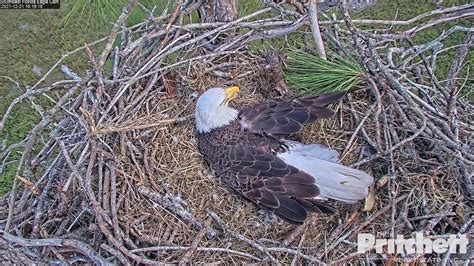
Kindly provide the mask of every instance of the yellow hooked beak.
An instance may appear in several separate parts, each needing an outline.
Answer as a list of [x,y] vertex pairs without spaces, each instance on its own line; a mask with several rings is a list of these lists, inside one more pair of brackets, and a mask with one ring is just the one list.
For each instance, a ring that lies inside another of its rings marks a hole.
[[229,102],[237,97],[237,95],[240,91],[239,87],[235,86],[224,89],[226,96],[223,103],[225,104],[223,105],[228,105]]

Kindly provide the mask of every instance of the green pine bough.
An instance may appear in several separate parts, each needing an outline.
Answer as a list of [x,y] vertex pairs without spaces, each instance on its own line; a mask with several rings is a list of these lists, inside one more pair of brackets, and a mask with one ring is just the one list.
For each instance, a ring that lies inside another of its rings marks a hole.
[[367,74],[361,65],[349,59],[346,59],[334,53],[325,60],[317,56],[307,52],[299,51],[292,51],[288,54],[287,67],[285,70],[285,78],[287,83],[292,90],[299,94],[320,94],[341,91],[347,91],[359,87],[363,84]]

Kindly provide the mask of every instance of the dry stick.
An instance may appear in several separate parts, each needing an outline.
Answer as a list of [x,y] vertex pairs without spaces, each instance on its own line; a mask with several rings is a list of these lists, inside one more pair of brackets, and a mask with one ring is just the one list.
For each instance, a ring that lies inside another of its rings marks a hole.
[[[49,75],[68,57],[74,54],[83,50],[87,47],[93,46],[107,40],[110,41],[110,36],[109,36],[102,38],[90,43],[75,49],[62,55],[60,59],[45,73],[41,79],[37,81],[37,83],[30,88],[32,90],[39,86],[42,82],[44,82]],[[116,34],[124,32],[128,30],[130,30],[138,28],[148,23],[148,21],[144,21],[144,22],[139,23],[129,28],[120,30],[115,33]],[[157,16],[156,21],[163,19],[163,17],[158,17]]]
[[[460,11],[474,7],[474,4],[469,4],[462,6],[457,6],[447,9],[440,9],[421,14],[408,20],[403,21],[397,20],[383,20],[361,19],[357,19],[351,20],[355,24],[366,24],[373,25],[377,24],[394,26],[395,25],[410,25],[424,18],[435,15],[450,13],[457,11]],[[254,28],[258,26],[262,27],[279,26],[288,26],[297,23],[296,21],[286,20],[278,21],[270,20],[261,20],[250,22],[245,22],[237,24],[234,26],[243,27]],[[216,28],[228,24],[225,22],[214,22],[210,23],[192,23],[178,27],[186,30],[203,29]],[[320,25],[326,25],[343,24],[345,20],[321,20],[323,21],[318,21]],[[162,30],[151,33],[145,37],[152,38],[166,34],[166,30]],[[298,21],[299,21],[304,17],[304,24],[308,23],[307,17],[305,16],[299,16]],[[144,39],[139,39],[134,42],[140,42]],[[138,44],[134,44],[131,48],[135,48]],[[127,48],[125,54],[129,53],[129,48]]]
[[162,51],[156,55],[149,61],[140,69],[136,72],[127,84],[123,87],[120,90],[109,104],[103,115],[99,121],[98,124],[102,122],[118,100],[133,83],[138,80],[140,75],[142,71],[155,62],[164,57],[185,47],[195,43],[204,39],[212,35],[220,32],[238,23],[267,12],[272,10],[269,8],[265,8],[236,20],[228,23],[215,29],[191,39],[179,45],[173,47],[166,51],[167,52]]
[[99,246],[114,256],[119,260],[122,265],[131,265],[130,263],[124,255],[115,249],[111,247],[104,243],[103,243]]
[[[165,66],[148,72],[135,78],[135,80],[137,80],[153,75],[157,74],[158,72],[162,72],[166,70],[174,68],[178,66],[189,62],[201,60],[218,56],[224,55],[228,55],[232,54],[237,53],[237,49],[233,51],[221,51],[213,53],[210,53],[198,56],[188,59],[183,60],[170,65]],[[133,78],[124,78],[122,79],[118,79],[114,82],[128,82]],[[244,42],[248,42],[248,39],[247,41]]]
[[297,250],[287,248],[279,247],[269,247],[265,249],[269,252],[272,252],[285,253],[297,256],[299,256],[304,259],[313,263],[317,263],[319,265],[325,265],[327,264],[313,256],[307,255]]
[[[387,67],[383,64],[381,59],[375,50],[369,39],[368,41],[366,41],[368,50],[373,61],[374,60],[377,67],[381,72],[392,87],[402,95],[405,100],[409,103],[409,108],[424,122],[422,123],[426,123],[430,131],[434,133],[434,135],[440,138],[436,141],[444,141],[447,146],[441,146],[441,148],[451,150],[451,154],[455,156],[468,163],[472,163],[474,156],[462,148],[461,144],[459,142],[455,142],[442,131],[442,129],[446,129],[449,127],[440,128],[427,119],[427,114],[422,111],[417,105],[401,83],[396,79]],[[356,34],[357,32],[351,23],[350,25],[350,19],[346,11],[344,15],[347,20],[348,26],[352,27]],[[341,6],[342,10],[345,6]],[[439,122],[445,122],[441,121],[436,121]],[[462,157],[466,156],[467,158]]]
[[158,78],[158,74],[156,72],[149,81],[146,87],[133,101],[128,103],[121,112],[121,113],[118,118],[114,119],[114,121],[120,122],[124,120],[129,110],[134,110],[134,108],[138,108],[140,106],[139,104],[143,102],[143,100],[152,90],[157,82]]
[[[74,176],[78,178],[78,180],[82,181],[82,177],[79,175],[78,170],[78,166],[73,164],[72,160],[71,159],[63,141],[59,140],[58,141],[59,145],[61,149],[62,153],[65,158],[68,165],[72,171],[72,172],[64,185],[62,189],[63,192],[66,192],[68,190],[69,186],[72,181],[72,177],[74,177]],[[88,145],[86,143],[86,148],[85,146],[84,150],[88,149]],[[78,162],[80,161],[79,159]]]
[[[471,216],[464,224],[461,228],[457,234],[458,238],[461,234],[465,234],[468,233],[474,222],[474,216]],[[442,260],[442,264],[443,266],[448,265],[448,261],[451,254],[451,252],[446,252]],[[469,263],[469,259],[465,262]],[[473,245],[472,243],[472,239],[471,241],[471,245]],[[470,255],[472,256],[472,252]],[[471,235],[472,237],[472,234]]]
[[[62,55],[60,59],[45,73],[45,75],[38,80],[36,84],[31,87],[30,90],[36,89],[42,82],[44,82],[49,75],[68,57],[83,50],[87,47],[90,47],[100,43],[108,39],[108,37],[105,37],[75,49]],[[144,22],[143,22],[131,27],[130,29],[137,28],[142,25],[146,23]],[[119,33],[123,31],[122,29]]]
[[329,263],[329,265],[345,265],[347,264],[343,263],[352,258],[363,256],[361,255],[364,255],[359,252],[354,252],[342,258],[336,260]]
[[[375,150],[377,150],[377,146],[376,145],[368,135],[368,134],[364,128],[363,125],[360,129],[362,136],[367,143]],[[355,109],[353,99],[350,94],[347,95],[349,102],[350,110],[354,118],[356,123],[360,120]],[[374,105],[370,108],[375,108],[375,105]]]
[[[434,73],[433,69],[431,68],[427,58],[423,53],[419,53],[418,55],[421,59],[423,63],[423,65],[429,74],[431,78],[431,82],[432,82],[434,86],[432,87],[436,87],[441,90],[442,94],[443,93],[445,92],[442,90],[442,86],[440,85],[438,80]],[[407,37],[405,39],[414,50],[415,45],[411,38]],[[451,30],[446,31],[446,33],[448,33],[453,29],[449,29]]]
[[[283,6],[272,1],[263,1],[265,5],[273,8],[278,11],[282,14],[290,16],[299,17],[301,17],[305,12],[303,5],[300,3],[295,3],[295,1],[292,1],[290,0],[289,3],[290,4],[294,6],[298,11],[298,12],[292,10],[288,10],[283,7]],[[286,2],[287,1],[280,3],[282,4]]]
[[408,221],[413,221],[429,219],[434,218],[441,216],[449,217],[450,216],[456,216],[456,213],[454,212],[444,212],[440,213],[426,215],[413,217],[412,218],[408,218]]
[[[39,188],[43,181],[48,177],[50,172],[54,170],[54,166],[55,166],[57,162],[61,157],[60,155],[57,155],[54,160],[50,163],[48,167],[44,172],[41,177],[37,180],[33,186],[33,189],[36,188],[40,189]],[[35,191],[28,189],[24,189],[22,197],[17,201],[20,204],[16,207],[21,210],[24,210],[25,205],[29,203],[27,199]]]
[[171,27],[177,18],[179,14],[179,12],[183,3],[183,0],[178,0],[177,4],[176,5],[175,10],[172,14],[170,19],[165,29],[165,35],[164,39],[162,43],[164,43],[161,45],[166,45],[168,42],[168,37],[170,32]]
[[448,22],[454,20],[465,18],[474,17],[474,12],[466,12],[468,13],[463,13],[459,15],[453,16],[444,17],[430,21],[422,25],[414,27],[412,29],[405,31],[405,33],[410,35],[429,28],[437,25],[443,23]]
[[153,127],[166,125],[183,122],[193,117],[195,115],[185,115],[187,116],[168,119],[160,120],[156,122],[148,124],[139,125],[119,126],[106,126],[99,128],[94,132],[97,134],[106,134],[118,132],[124,132],[134,130],[141,130]]
[[116,37],[119,32],[120,27],[122,24],[128,17],[132,10],[135,6],[137,4],[138,0],[129,0],[128,4],[124,7],[122,12],[121,14],[114,25],[108,38],[107,42],[98,62],[97,63],[97,69],[102,69],[109,55]]
[[290,245],[295,239],[297,237],[306,230],[307,226],[307,225],[309,221],[306,221],[303,225],[299,226],[298,226],[292,231],[290,235],[283,240],[282,245],[286,247]]
[[[458,31],[468,32],[474,32],[474,27],[469,28],[456,25],[448,30],[444,31],[436,38],[428,42],[423,44],[415,45],[411,39],[407,35],[405,38],[411,47],[407,49],[408,48],[392,48],[391,51],[401,53],[401,58],[404,61],[397,65],[402,66],[402,69],[406,68],[408,63],[411,63],[415,57],[420,57],[423,61],[424,55],[423,57],[423,52],[430,50],[434,50],[436,54],[440,53],[439,46],[443,46],[441,42],[452,34]],[[428,66],[427,69],[431,76],[435,76],[432,71],[432,68]],[[436,84],[437,87],[440,84]]]
[[91,185],[91,178],[93,169],[96,159],[98,153],[98,149],[96,140],[95,136],[91,136],[90,142],[91,150],[90,158],[84,180],[84,188],[89,200],[92,205],[96,220],[102,232],[106,237],[116,248],[129,257],[138,263],[151,264],[155,264],[159,262],[144,258],[136,255],[131,252],[118,240],[114,237],[107,227],[104,218],[108,217],[100,206],[99,202],[96,199],[93,191]]
[[[275,29],[265,30],[249,37],[243,44],[258,40],[261,40],[267,38],[271,38],[284,36],[296,31],[297,30],[302,26],[306,25],[308,20],[308,15],[307,17],[306,15],[301,17],[297,20],[293,22],[294,21],[290,21],[290,23],[288,23],[286,27],[277,28]],[[261,26],[263,27],[269,24],[265,24]],[[273,26],[276,23],[272,23]],[[244,26],[245,24],[241,25]]]
[[30,161],[31,167],[33,169],[34,169],[54,151],[56,147],[57,143],[57,137],[61,130],[65,128],[72,120],[67,116],[61,120],[53,131],[49,134],[49,138],[48,140],[43,146],[39,153]]
[[[34,219],[32,225],[33,228],[31,232],[31,237],[36,238],[41,228],[40,221],[42,217],[45,210],[45,201],[47,201],[49,197],[49,193],[53,186],[53,180],[57,175],[57,169],[60,169],[63,163],[63,159],[59,154],[51,165],[52,169],[51,172],[47,173],[48,178],[40,196],[38,198],[34,213]],[[58,164],[58,162],[60,167],[52,168]]]
[[[327,250],[331,250],[333,249],[343,241],[345,240],[352,235],[359,232],[368,225],[375,219],[386,212],[391,208],[392,208],[392,205],[386,205],[386,206],[375,213],[368,218],[363,223],[356,227],[352,229],[337,240],[328,246]],[[401,201],[407,197],[409,195],[403,195],[393,200],[395,205]]]
[[177,62],[173,64],[162,67],[155,70],[149,71],[149,72],[138,77],[137,76],[137,80],[148,76],[153,75],[159,72],[162,72],[166,70],[171,69],[180,65],[194,61],[198,61],[201,60],[218,56],[234,54],[238,52],[236,51],[223,51],[219,52],[216,52],[194,57],[189,59],[187,59]]
[[310,0],[309,6],[308,9],[308,13],[310,18],[310,22],[313,39],[314,40],[319,57],[325,60],[326,60],[326,54],[323,41],[322,38],[318,21],[318,13],[316,0]]
[[308,261],[324,265],[325,263],[318,259],[312,256],[303,253],[297,250],[281,247],[266,247],[260,244],[255,241],[249,239],[242,235],[233,232],[229,230],[221,218],[217,214],[212,211],[208,210],[209,215],[213,218],[217,225],[221,227],[224,232],[228,233],[235,238],[248,244],[259,251],[267,255],[273,263],[279,263],[274,257],[270,255],[270,252],[274,252],[285,253],[293,255],[297,255]]
[[[406,89],[394,76],[387,67],[383,64],[381,59],[375,50],[375,48],[368,42],[368,50],[370,51],[371,55],[375,61],[376,65],[392,87],[406,100],[409,105],[409,108],[421,119],[423,124],[426,123],[427,127],[433,132],[435,137],[436,136],[440,138],[436,141],[444,141],[446,145],[440,147],[443,148],[450,149],[452,155],[456,156],[469,164],[472,164],[472,160],[474,160],[474,156],[465,149],[463,149],[460,143],[454,141],[441,130],[444,129],[449,131],[449,127],[440,127],[434,124],[432,121],[428,120],[427,114],[422,111],[414,101],[412,97]],[[444,121],[439,121],[439,120],[435,122],[439,122],[444,123]],[[394,146],[394,147],[399,145],[400,143]],[[466,156],[467,158],[462,157]]]
[[452,212],[453,206],[455,206],[455,203],[453,202],[449,202],[445,204],[440,211],[439,215],[436,216],[430,219],[427,224],[426,223],[423,229],[425,229],[423,231],[436,233],[434,231],[434,227],[440,223],[442,219]]
[[210,210],[207,210],[208,214],[211,216],[214,221],[223,231],[225,233],[229,234],[236,239],[248,244],[248,245],[257,250],[263,253],[268,257],[264,259],[269,259],[274,263],[278,263],[278,261],[268,252],[267,247],[264,246],[258,243],[257,242],[247,238],[244,236],[230,231],[222,219],[214,212]]
[[[176,44],[187,39],[192,36],[190,33],[186,33],[186,34],[178,36],[174,38],[163,48],[154,53],[152,53],[152,56],[145,59],[145,63],[137,72],[144,73],[148,72],[151,69],[163,62],[165,56],[162,56],[169,50],[173,48],[171,47],[176,47]],[[134,79],[137,80],[139,79]]]
[[62,264],[67,265],[68,263],[64,257],[64,256],[61,255],[56,248],[52,247],[49,247],[49,248],[54,254],[61,262]]
[[375,82],[371,77],[367,77],[367,79],[373,90],[376,100],[376,109],[375,116],[374,121],[375,119],[376,133],[376,138],[379,150],[379,151],[383,150],[383,148],[381,134],[380,115],[382,111],[382,98],[379,90],[378,87]]
[[[196,219],[191,213],[181,206],[180,201],[182,200],[177,200],[174,196],[168,195],[162,195],[143,185],[138,186],[138,192],[142,195],[150,199],[155,203],[168,210],[172,213],[177,216],[186,223],[191,225],[193,227],[198,230],[202,230],[203,226],[202,222]],[[209,238],[215,237],[218,233],[218,231],[211,229],[207,230],[206,236]]]
[[[463,5],[459,6],[455,6],[450,8],[439,9],[424,13],[405,21],[385,20],[352,20],[353,23],[362,24],[369,24],[374,25],[372,24],[395,25],[408,25],[412,24],[417,21],[431,16],[455,12],[464,10],[469,9],[474,7],[473,3]],[[321,24],[329,24],[334,23],[333,21],[321,21]],[[344,23],[344,20],[340,20],[336,23]]]
[[473,33],[468,33],[455,59],[452,63],[449,71],[447,80],[446,89],[449,93],[449,97],[447,101],[447,108],[446,115],[450,118],[451,126],[455,132],[455,137],[459,140],[457,125],[455,116],[457,111],[455,107],[456,102],[456,98],[458,93],[457,87],[455,86],[456,80],[469,50],[469,46],[473,39],[474,35]]
[[363,127],[364,123],[367,119],[372,113],[375,107],[375,104],[374,104],[367,110],[366,114],[360,121],[346,145],[342,153],[341,154],[341,160],[345,158],[350,149],[352,144],[358,133],[361,129]]
[[98,164],[99,178],[99,182],[103,183],[102,184],[102,190],[99,190],[100,194],[98,196],[98,202],[102,204],[102,208],[108,211],[110,211],[110,183],[111,185],[110,178],[110,171],[105,171],[105,174],[102,170],[104,165],[104,160],[100,157]]
[[90,48],[91,47],[86,46],[85,50],[91,64],[92,64],[95,75],[96,78],[98,83],[96,97],[98,98],[94,102],[93,112],[95,113],[97,108],[97,103],[102,101],[102,96],[105,90],[102,72],[102,68],[100,64],[95,58]]
[[[474,7],[474,4],[468,4],[460,6],[455,6],[451,8],[440,9],[421,14],[408,20],[383,20],[361,19],[355,19],[351,21],[355,24],[366,24],[373,25],[377,24],[384,25],[392,25],[390,26],[398,25],[402,26],[410,25],[420,20],[431,16],[455,12],[465,10]],[[269,21],[262,20],[251,22],[245,22],[237,24],[235,25],[239,27],[247,27],[252,28],[258,26],[264,27],[275,26],[287,26],[298,23],[295,21],[288,20],[278,21],[274,21],[272,19]],[[210,23],[192,23],[179,27],[186,30],[203,29],[215,28],[228,24],[225,22],[214,22]],[[322,20],[317,22],[321,25],[327,25],[342,24],[346,22],[343,20]],[[147,38],[152,38],[166,34],[166,30],[162,30],[151,33],[145,37]],[[304,17],[304,24],[308,23],[307,16],[297,16],[299,22]],[[130,47],[134,48],[145,38],[143,37],[135,41],[136,43]],[[131,48],[127,48],[124,54],[128,54]]]
[[[198,247],[197,246],[196,251],[209,252],[219,252],[226,253],[231,255],[235,255],[252,259],[257,261],[261,261],[263,260],[250,254],[226,248],[202,247]],[[192,247],[178,246],[156,246],[154,247],[138,248],[130,251],[133,253],[143,252],[160,251],[184,250],[188,250]]]
[[93,263],[101,265],[111,265],[111,263],[109,262],[85,243],[78,240],[72,239],[56,239],[52,238],[46,239],[26,239],[12,235],[6,232],[7,231],[0,230],[0,236],[7,241],[16,245],[24,246],[29,247],[43,247],[47,246],[72,248],[72,249],[81,253],[88,257]]
[[376,159],[387,155],[391,153],[407,143],[413,140],[421,134],[425,130],[427,123],[427,119],[423,120],[423,124],[420,129],[419,129],[409,137],[406,138],[401,141],[387,150],[381,153],[376,154],[366,158],[353,164],[351,164],[351,167],[356,167],[361,165],[372,161]]
[[209,217],[208,217],[204,224],[203,228],[201,230],[195,238],[195,239],[186,253],[179,262],[178,265],[185,265],[189,264],[189,262],[198,245],[202,240],[211,224],[213,218]]
[[26,138],[21,141],[13,144],[9,146],[4,150],[0,153],[0,160],[4,160],[12,151],[16,149],[23,148],[25,145],[27,141],[27,139]]
[[109,169],[110,175],[110,210],[112,218],[112,222],[115,236],[119,241],[121,238],[121,236],[119,227],[117,205],[117,194],[116,187],[117,189],[116,174],[115,167],[116,167],[115,163],[112,163],[112,165],[107,165]]
[[65,81],[56,82],[48,87],[36,89],[35,90],[29,89],[26,92],[19,96],[14,99],[10,104],[7,109],[4,113],[1,121],[0,122],[0,132],[2,131],[7,120],[14,107],[19,103],[25,99],[35,95],[45,93],[60,86],[65,85],[73,83],[77,83],[79,81],[73,80],[74,81],[67,80]]
[[[301,237],[300,241],[298,245],[298,249],[302,249],[301,248],[304,242],[305,238],[305,233],[303,233]],[[298,259],[298,255],[294,255],[293,260],[292,258],[291,266],[295,266],[298,264],[296,264]]]
[[[25,138],[27,141],[25,144],[23,152],[18,164],[17,170],[15,175],[21,175],[25,161],[28,159],[35,143],[36,143],[36,139],[44,128],[52,121],[54,116],[62,107],[76,92],[80,87],[90,80],[91,76],[90,74],[78,83],[65,93],[52,109],[48,110],[44,115],[42,120],[30,131],[29,135]],[[10,227],[13,214],[15,206],[15,202],[16,192],[18,184],[17,179],[14,179],[10,195],[9,206],[9,211],[5,230],[7,233]]]

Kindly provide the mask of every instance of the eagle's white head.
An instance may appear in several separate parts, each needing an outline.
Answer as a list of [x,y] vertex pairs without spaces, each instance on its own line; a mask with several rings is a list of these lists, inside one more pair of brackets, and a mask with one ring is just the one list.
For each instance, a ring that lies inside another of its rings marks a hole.
[[220,88],[213,88],[209,89],[200,96],[197,102],[195,113],[196,128],[199,133],[205,133],[209,132],[213,129],[227,125],[238,117],[238,110],[229,107],[228,104],[231,100],[235,99],[240,90],[239,88],[234,86],[226,89]]

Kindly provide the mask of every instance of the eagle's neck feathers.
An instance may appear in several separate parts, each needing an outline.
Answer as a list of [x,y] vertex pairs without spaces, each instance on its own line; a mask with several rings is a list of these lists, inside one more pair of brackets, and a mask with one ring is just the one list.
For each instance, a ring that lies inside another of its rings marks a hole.
[[206,133],[210,132],[214,129],[223,127],[228,125],[238,117],[239,111],[226,105],[221,105],[216,108],[207,112],[196,112],[196,128],[199,133]]

